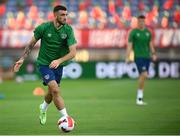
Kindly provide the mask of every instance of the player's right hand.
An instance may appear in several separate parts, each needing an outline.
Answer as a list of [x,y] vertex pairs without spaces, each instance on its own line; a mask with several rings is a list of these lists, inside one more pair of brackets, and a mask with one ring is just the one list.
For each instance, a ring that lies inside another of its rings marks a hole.
[[129,63],[129,59],[127,57],[125,60],[125,63]]
[[134,62],[128,58],[126,58],[125,61],[126,64],[129,64]]
[[19,59],[15,64],[13,68],[14,73],[15,72],[18,72],[20,68],[24,61],[24,59]]

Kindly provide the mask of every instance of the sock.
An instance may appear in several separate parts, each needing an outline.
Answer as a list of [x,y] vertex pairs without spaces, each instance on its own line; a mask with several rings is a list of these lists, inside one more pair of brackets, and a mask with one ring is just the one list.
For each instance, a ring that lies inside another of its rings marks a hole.
[[137,94],[137,98],[138,100],[142,100],[143,98],[143,90],[139,89],[138,88]]
[[47,110],[49,104],[44,100],[44,101],[41,105],[42,110],[45,111]]
[[66,109],[67,108],[64,108],[60,110],[59,111],[62,117],[63,116],[68,116]]

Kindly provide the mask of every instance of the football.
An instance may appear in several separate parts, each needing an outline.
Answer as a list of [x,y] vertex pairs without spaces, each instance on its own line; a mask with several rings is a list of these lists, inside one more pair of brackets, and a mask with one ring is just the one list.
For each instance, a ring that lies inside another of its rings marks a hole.
[[58,126],[59,130],[60,130],[64,132],[69,132],[73,130],[74,128],[74,121],[72,117],[68,116],[65,116],[61,117],[58,121]]

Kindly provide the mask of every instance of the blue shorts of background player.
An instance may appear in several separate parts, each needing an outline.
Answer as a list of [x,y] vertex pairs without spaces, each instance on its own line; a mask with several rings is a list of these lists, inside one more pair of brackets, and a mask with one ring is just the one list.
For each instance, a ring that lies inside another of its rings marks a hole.
[[63,66],[59,66],[59,67],[55,69],[49,68],[49,66],[44,65],[40,65],[39,68],[39,72],[40,72],[43,79],[43,84],[45,85],[49,84],[47,83],[53,80],[54,80],[58,83],[56,84],[60,84],[60,82],[62,78],[63,70]]
[[139,74],[141,74],[143,72],[147,71],[148,72],[150,64],[150,60],[151,62],[150,58],[136,58],[135,61]]

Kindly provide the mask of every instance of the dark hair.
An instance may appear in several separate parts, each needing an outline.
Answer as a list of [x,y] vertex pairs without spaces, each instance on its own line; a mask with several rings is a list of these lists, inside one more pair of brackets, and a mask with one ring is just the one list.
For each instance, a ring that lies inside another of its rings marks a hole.
[[144,15],[140,15],[139,14],[138,19],[145,19],[145,16]]
[[67,8],[66,7],[61,5],[58,5],[54,7],[53,11],[54,13],[60,10],[65,10],[66,12]]

